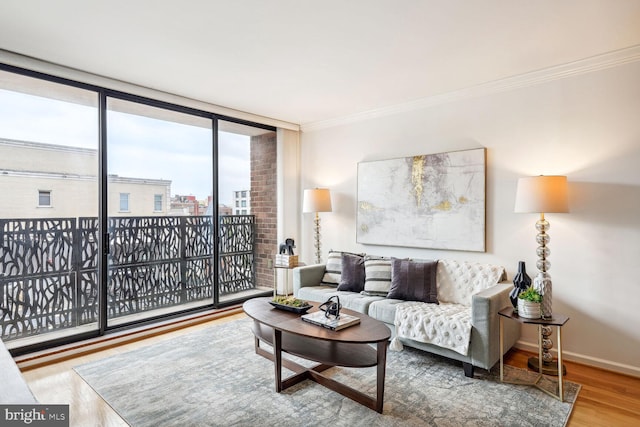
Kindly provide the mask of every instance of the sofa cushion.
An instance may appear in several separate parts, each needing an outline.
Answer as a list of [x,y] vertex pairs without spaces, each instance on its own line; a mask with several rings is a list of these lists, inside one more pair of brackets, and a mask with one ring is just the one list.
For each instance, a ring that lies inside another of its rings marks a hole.
[[340,282],[337,288],[338,291],[343,291],[360,292],[364,290],[365,280],[365,276],[364,257],[347,253],[342,253],[341,260],[342,264],[341,271],[341,277]]
[[378,295],[382,294],[386,295],[391,287],[391,259],[383,257],[367,255],[364,260],[365,272],[365,280],[364,291],[372,295]]
[[335,251],[330,251],[328,255],[324,274],[321,283],[328,285],[332,285],[337,287],[340,282],[341,277],[342,259],[342,253]]
[[438,297],[440,302],[460,304],[471,306],[472,296],[478,292],[488,288],[496,284],[502,280],[506,280],[506,275],[504,267],[487,264],[483,264],[450,260],[439,260],[437,267],[437,275]]
[[319,286],[303,287],[299,289],[296,297],[313,303],[317,305],[326,301],[331,297],[336,295],[339,297],[342,307],[362,313],[368,313],[370,304],[375,301],[383,300],[385,297],[369,296],[365,296],[359,293],[339,291],[334,287],[327,285],[323,286]]
[[393,325],[395,318],[396,307],[398,304],[406,302],[406,301],[398,299],[392,299],[387,298],[374,301],[370,304],[367,314],[371,317],[388,324]]
[[438,304],[436,280],[436,273],[437,261],[412,261],[393,258],[391,262],[392,272],[392,282],[390,290],[387,296],[388,298],[405,300],[410,301],[418,301]]

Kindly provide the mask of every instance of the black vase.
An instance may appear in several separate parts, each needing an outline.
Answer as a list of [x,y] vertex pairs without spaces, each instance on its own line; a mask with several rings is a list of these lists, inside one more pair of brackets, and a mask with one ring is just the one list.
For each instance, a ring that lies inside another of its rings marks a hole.
[[513,306],[517,309],[517,302],[519,294],[531,286],[531,278],[527,275],[524,261],[519,261],[518,271],[513,280],[514,285],[514,289],[510,292],[509,296]]

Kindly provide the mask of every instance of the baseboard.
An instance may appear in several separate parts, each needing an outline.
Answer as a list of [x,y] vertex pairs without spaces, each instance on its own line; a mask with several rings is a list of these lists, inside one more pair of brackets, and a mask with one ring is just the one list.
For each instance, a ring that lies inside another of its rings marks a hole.
[[204,312],[140,328],[120,332],[76,343],[15,357],[15,362],[22,372],[42,367],[84,355],[144,339],[218,319],[236,314],[242,313],[242,308],[237,306]]
[[[603,359],[593,357],[569,351],[563,350],[563,359],[569,361],[595,367],[609,371],[640,378],[640,367],[633,366]],[[524,341],[518,340],[514,347],[521,350],[538,354],[538,344]],[[551,352],[557,358],[557,349],[552,347]]]

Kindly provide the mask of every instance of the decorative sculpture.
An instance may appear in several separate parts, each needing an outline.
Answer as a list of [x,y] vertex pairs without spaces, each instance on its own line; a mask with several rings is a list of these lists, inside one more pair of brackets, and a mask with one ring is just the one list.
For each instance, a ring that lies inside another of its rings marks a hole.
[[[335,295],[331,297],[325,302],[319,306],[319,309],[325,313],[325,317],[329,318],[330,316],[334,316],[335,318],[339,318],[341,306],[338,295]],[[332,301],[335,297],[336,301]]]
[[510,292],[509,297],[511,301],[513,306],[517,309],[518,301],[518,297],[520,293],[524,291],[531,286],[531,278],[527,275],[526,270],[525,261],[519,261],[518,267],[518,271],[513,280],[514,285],[514,289]]
[[294,239],[288,238],[287,238],[284,243],[280,244],[279,247],[279,254],[295,255],[294,254],[293,248],[295,248]]

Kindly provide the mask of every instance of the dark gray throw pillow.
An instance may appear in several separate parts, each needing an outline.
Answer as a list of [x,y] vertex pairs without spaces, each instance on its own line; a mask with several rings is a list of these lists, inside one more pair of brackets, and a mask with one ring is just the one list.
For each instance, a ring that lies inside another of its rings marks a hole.
[[436,275],[437,269],[437,261],[412,261],[393,258],[391,264],[392,282],[387,298],[404,300],[409,301],[422,301],[422,302],[439,304],[437,297]]
[[341,277],[340,282],[337,288],[338,291],[343,291],[360,292],[364,290],[365,276],[364,257],[357,255],[346,253],[342,253],[342,260]]

